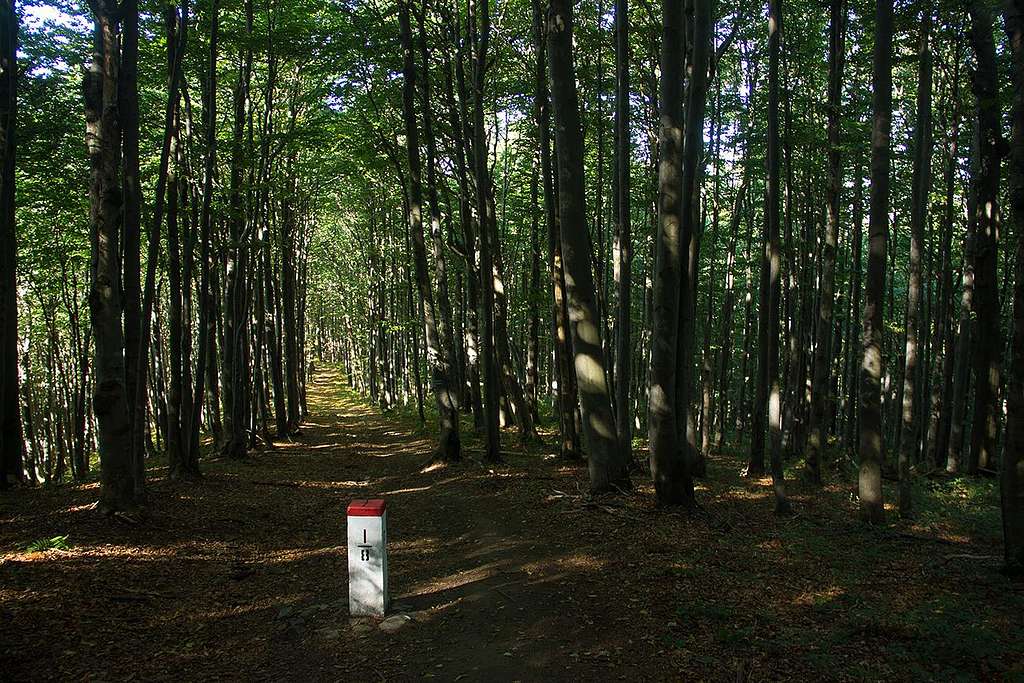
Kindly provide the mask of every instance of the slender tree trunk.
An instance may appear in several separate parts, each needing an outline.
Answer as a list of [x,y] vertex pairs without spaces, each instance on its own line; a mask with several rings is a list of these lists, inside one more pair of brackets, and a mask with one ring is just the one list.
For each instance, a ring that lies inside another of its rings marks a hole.
[[486,440],[485,457],[489,462],[501,462],[498,418],[498,376],[495,351],[494,308],[495,304],[492,251],[487,226],[493,218],[494,205],[490,198],[490,177],[487,162],[486,138],[484,128],[484,104],[483,99],[490,32],[490,17],[489,0],[470,0],[471,41],[473,45],[474,87],[473,120],[473,165],[476,184],[476,196],[479,221],[479,241],[480,251],[479,272],[482,295],[483,330],[481,347],[483,374],[483,408]]
[[[952,387],[954,350],[953,324],[951,304],[953,288],[951,259],[954,210],[955,173],[957,164],[960,120],[959,98],[954,87],[950,129],[947,133],[949,141],[946,148],[947,160],[944,172],[945,200],[943,211],[940,251],[942,255],[940,292],[936,306],[937,311],[935,333],[933,344],[935,351],[935,372],[932,384],[931,410],[929,422],[927,452],[929,461],[938,467],[945,467],[948,448],[950,402],[945,394]],[[954,60],[952,83],[958,82],[959,60]]]
[[815,483],[821,484],[821,454],[827,442],[827,417],[831,380],[833,309],[836,253],[839,229],[840,194],[842,185],[841,146],[841,108],[842,80],[845,57],[845,34],[847,10],[845,0],[832,0],[830,4],[829,80],[828,87],[828,159],[829,181],[827,189],[827,217],[821,255],[820,293],[814,353],[810,419],[808,435],[806,461],[811,480]]
[[409,202],[408,223],[410,227],[417,285],[421,303],[428,364],[431,372],[431,387],[437,404],[440,433],[435,458],[444,462],[455,462],[461,458],[457,401],[450,380],[451,368],[443,351],[438,331],[433,292],[430,284],[422,219],[422,194],[418,131],[415,109],[415,94],[417,70],[414,58],[408,2],[401,2],[399,8],[401,35],[404,56],[403,77],[403,113],[409,169]]
[[889,227],[889,170],[892,105],[892,0],[876,0],[875,42],[873,64],[873,103],[874,121],[872,131],[871,184],[868,267],[866,298],[863,317],[863,348],[860,399],[860,460],[859,489],[861,516],[869,522],[880,523],[885,520],[882,493],[881,466],[884,455],[881,413],[881,382],[883,363],[883,302],[886,280],[886,255]]
[[690,509],[695,505],[692,474],[689,461],[680,457],[681,449],[679,424],[685,424],[685,416],[678,415],[676,398],[678,390],[677,360],[683,262],[682,245],[682,186],[683,144],[682,77],[684,19],[682,4],[673,0],[662,0],[663,25],[659,95],[659,157],[658,223],[653,291],[653,311],[651,345],[649,425],[650,466],[658,503],[662,505],[683,505]]
[[769,0],[769,73],[767,162],[768,174],[767,239],[767,253],[766,264],[769,268],[768,291],[768,304],[766,314],[768,335],[767,344],[768,382],[770,389],[768,404],[769,451],[776,512],[780,514],[788,512],[790,507],[785,495],[782,462],[782,386],[779,370],[779,344],[781,301],[781,256],[779,246],[780,203],[779,180],[779,95],[778,72],[781,48],[782,16],[781,0]]
[[859,439],[858,419],[859,415],[859,355],[854,338],[856,327],[861,315],[863,230],[863,184],[861,156],[855,155],[853,192],[850,278],[851,280],[849,310],[848,353],[847,372],[844,390],[847,400],[846,428],[844,442],[848,451],[856,451],[853,446]]
[[[139,36],[137,0],[126,0],[120,8],[118,16],[121,23],[121,62],[118,83],[117,105],[122,138],[122,183],[123,199],[122,220],[124,335],[125,373],[129,420],[132,425],[132,465],[135,475],[135,485],[141,487],[144,479],[144,449],[143,438],[147,418],[145,404],[140,415],[137,411],[136,395],[145,395],[146,386],[140,386],[138,376],[149,360],[139,356],[141,328],[143,324],[141,305],[141,211],[142,199],[139,178],[139,143],[138,46]],[[140,501],[143,492],[139,489]]]
[[[170,367],[170,380],[167,397],[168,430],[167,435],[167,456],[169,472],[173,478],[182,461],[182,427],[181,416],[183,412],[182,371],[182,351],[183,341],[181,261],[180,233],[178,215],[179,184],[178,175],[180,156],[178,152],[179,142],[176,106],[175,109],[171,144],[171,164],[168,169],[167,189],[168,195],[167,224],[168,317],[168,360]],[[173,45],[175,41],[174,30],[177,26],[176,18],[168,33],[168,45]],[[174,68],[173,58],[170,67]]]
[[548,266],[551,282],[552,299],[551,318],[554,359],[555,396],[560,428],[559,456],[563,459],[576,459],[579,454],[579,437],[576,429],[575,410],[576,402],[575,373],[570,362],[571,353],[567,315],[561,241],[556,190],[556,181],[551,157],[550,106],[547,75],[547,51],[544,33],[544,15],[540,0],[533,0],[534,28],[538,58],[535,76],[537,116],[548,242]]
[[591,270],[592,248],[586,224],[583,141],[572,49],[573,16],[568,0],[552,0],[546,18],[547,46],[549,55],[559,177],[559,203],[562,246],[566,279],[574,359],[592,492],[597,493],[629,486],[628,458],[616,437],[610,397],[605,371],[593,277]]
[[699,475],[703,469],[696,441],[696,417],[692,407],[694,367],[693,352],[696,324],[696,288],[699,264],[699,251],[703,223],[700,210],[700,180],[704,152],[703,133],[708,84],[708,70],[712,20],[708,0],[693,0],[693,26],[690,77],[687,91],[685,111],[681,200],[681,245],[685,260],[680,283],[680,313],[676,356],[677,375],[676,394],[677,428],[680,432],[682,456],[687,462],[692,474]]
[[630,135],[629,28],[628,0],[615,0],[616,91],[615,100],[615,138],[616,190],[614,203],[615,221],[614,275],[617,294],[616,328],[614,363],[616,422],[616,431],[623,451],[632,455],[632,413],[630,401],[632,341],[631,300],[633,250],[631,233],[630,202],[631,185],[630,176],[631,141]]
[[23,437],[19,403],[16,241],[15,206],[15,143],[18,69],[17,64],[18,20],[14,0],[0,4],[0,137],[0,248],[0,488],[5,488],[10,482],[23,480]]
[[[458,439],[458,421],[459,393],[455,379],[457,364],[457,341],[454,336],[451,307],[448,290],[447,264],[441,226],[441,217],[435,176],[436,142],[433,130],[433,121],[427,36],[424,24],[426,9],[417,15],[421,58],[423,69],[423,76],[421,88],[423,117],[427,154],[427,186],[430,216],[430,231],[437,291],[437,301],[442,323],[438,340],[441,352],[445,355],[445,379],[448,385],[446,401],[450,402],[456,412],[453,418],[456,439]],[[446,460],[451,459],[457,460],[459,456],[457,444],[454,459],[449,451],[451,447],[446,446],[443,456]]]
[[922,267],[921,258],[925,243],[925,229],[928,211],[928,195],[931,184],[931,161],[932,149],[931,116],[932,62],[930,45],[931,7],[927,6],[923,13],[920,33],[917,105],[917,118],[914,136],[914,149],[915,153],[911,202],[911,237],[908,282],[904,380],[902,403],[902,434],[898,465],[898,507],[901,516],[908,516],[912,508],[910,471],[911,461],[915,459],[919,433],[919,408],[915,405],[918,382],[918,347],[924,321],[921,312]]
[[[206,388],[215,395],[217,378],[216,371],[216,314],[211,289],[216,290],[216,282],[211,282],[216,269],[211,257],[213,175],[216,164],[216,107],[218,34],[219,30],[218,11],[219,0],[212,0],[210,10],[211,25],[209,50],[207,100],[204,108],[206,116],[205,131],[205,156],[202,204],[200,216],[200,264],[199,311],[195,387],[188,425],[188,453],[186,459],[194,477],[199,475],[199,435]],[[211,424],[211,430],[216,438],[216,431]]]

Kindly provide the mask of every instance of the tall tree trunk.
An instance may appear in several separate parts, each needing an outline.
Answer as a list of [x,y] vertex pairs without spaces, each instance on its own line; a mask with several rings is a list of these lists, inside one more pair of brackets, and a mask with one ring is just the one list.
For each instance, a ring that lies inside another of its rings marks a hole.
[[[434,135],[427,37],[424,23],[426,7],[418,15],[419,43],[423,72],[421,89],[423,118],[427,153],[427,185],[430,216],[430,231],[437,291],[437,302],[442,324],[438,341],[441,351],[445,356],[445,378],[448,384],[446,398],[455,408],[454,425],[458,439],[458,409],[459,394],[456,376],[458,343],[454,336],[451,307],[448,290],[447,262],[441,227],[441,219],[435,168],[436,154],[436,140]],[[444,457],[450,459],[447,446]],[[457,446],[455,460],[459,458]]]
[[408,1],[402,1],[399,7],[402,46],[404,55],[403,76],[403,113],[409,169],[409,201],[408,222],[411,233],[417,287],[421,302],[428,364],[431,372],[431,388],[434,394],[439,418],[439,437],[435,458],[444,462],[455,462],[461,458],[457,401],[450,380],[451,368],[441,346],[441,339],[438,331],[433,292],[430,284],[422,219],[422,194],[418,131],[415,109],[415,94],[417,70],[414,58]]
[[1010,220],[1008,226],[1016,238],[1015,273],[1013,296],[1012,347],[1006,397],[1007,407],[1005,446],[1000,475],[1004,544],[1005,572],[1013,576],[1024,576],[1024,0],[1004,0],[1004,22],[1011,54],[1013,91],[1012,118],[1012,133],[1009,170],[1009,186]]
[[880,523],[885,520],[882,493],[881,466],[884,454],[881,412],[881,382],[883,363],[883,304],[886,280],[886,255],[889,227],[889,179],[892,102],[892,0],[876,0],[875,44],[873,62],[873,105],[874,119],[872,131],[871,180],[868,268],[863,319],[863,348],[860,399],[860,455],[859,490],[861,517],[872,523]]
[[[945,467],[948,447],[950,403],[946,394],[952,385],[954,352],[953,341],[953,325],[951,303],[953,290],[951,252],[954,217],[954,197],[960,126],[960,101],[956,89],[952,88],[952,108],[950,128],[947,132],[946,163],[944,174],[945,197],[943,210],[940,251],[942,255],[939,296],[936,305],[937,314],[932,316],[936,321],[934,341],[935,363],[928,432],[927,455],[930,462],[939,467]],[[952,83],[958,83],[959,67],[959,58],[954,61]]]
[[540,0],[534,0],[533,5],[536,48],[538,57],[535,76],[537,118],[548,242],[548,266],[551,283],[552,298],[551,317],[556,405],[559,418],[560,445],[559,454],[562,459],[573,459],[579,456],[579,437],[576,428],[575,373],[570,363],[571,354],[567,316],[560,230],[554,171],[551,155],[550,114],[547,67],[547,51],[544,33],[544,13]]
[[676,398],[678,389],[677,361],[683,261],[681,228],[682,212],[683,121],[682,112],[682,78],[684,18],[682,4],[673,0],[662,0],[663,25],[659,95],[659,157],[658,223],[653,291],[653,311],[651,345],[649,427],[650,466],[658,503],[662,505],[683,505],[690,509],[695,505],[692,473],[688,459],[681,458],[680,424],[685,424],[685,416],[678,415]]
[[472,136],[473,166],[475,179],[480,251],[479,270],[483,324],[481,349],[483,374],[483,408],[486,440],[485,457],[489,462],[501,461],[498,419],[498,376],[495,353],[493,260],[489,232],[485,227],[494,219],[484,126],[484,104],[483,100],[490,33],[490,15],[489,0],[469,0],[470,39],[473,45],[473,75],[474,91]]
[[[140,269],[141,265],[141,210],[142,200],[139,176],[139,141],[138,46],[139,36],[137,0],[125,0],[119,10],[118,19],[121,23],[121,62],[118,83],[117,105],[122,138],[122,186],[123,190],[122,227],[123,268],[124,344],[125,372],[129,419],[132,425],[132,464],[135,474],[135,485],[141,487],[144,479],[144,456],[143,439],[147,418],[145,404],[140,415],[135,398],[141,392],[144,397],[146,388],[137,378],[149,360],[139,356],[142,324]],[[141,497],[143,493],[141,489],[137,493]]]
[[911,237],[908,280],[904,380],[902,403],[902,434],[898,465],[898,508],[901,516],[908,516],[912,509],[910,471],[911,462],[916,456],[920,428],[917,401],[919,339],[924,322],[921,311],[922,267],[921,258],[925,243],[925,231],[928,209],[928,195],[931,185],[931,160],[932,148],[931,115],[932,63],[930,44],[930,34],[932,19],[930,6],[926,6],[922,20],[919,41],[919,72],[917,98],[917,117],[914,136],[914,150],[915,154],[911,198]]
[[768,169],[767,244],[766,264],[769,269],[768,290],[767,323],[767,356],[770,391],[767,407],[768,411],[769,447],[770,461],[776,512],[781,514],[789,511],[790,507],[785,495],[782,462],[782,384],[779,372],[779,345],[781,298],[781,256],[779,246],[780,203],[779,154],[779,92],[778,73],[781,48],[782,16],[781,0],[769,0],[769,73],[767,165]]
[[616,329],[614,359],[616,430],[623,452],[632,455],[632,413],[630,400],[632,344],[631,323],[632,249],[630,209],[630,152],[631,148],[630,129],[629,32],[628,0],[615,0],[616,93],[615,98],[615,195],[614,200],[615,222],[614,275],[617,294]]
[[998,244],[1001,218],[999,204],[1000,166],[1005,146],[1002,136],[999,99],[999,77],[992,31],[992,22],[987,5],[980,0],[973,0],[968,8],[971,21],[970,36],[975,54],[977,66],[972,79],[972,88],[977,100],[977,117],[978,173],[972,176],[971,191],[975,196],[974,212],[968,219],[974,223],[974,303],[976,338],[974,349],[973,368],[975,380],[974,411],[968,471],[973,474],[980,468],[990,469],[995,465],[999,415],[999,399],[1002,345],[997,267],[998,263]]
[[90,159],[90,211],[92,254],[91,260],[90,311],[95,345],[95,382],[93,398],[101,472],[100,509],[107,514],[136,512],[139,505],[132,457],[131,426],[125,377],[125,344],[121,318],[123,305],[121,290],[120,246],[123,190],[120,177],[121,139],[117,107],[120,57],[115,9],[104,2],[94,4],[96,36],[93,60],[84,78],[86,138]]
[[[249,95],[253,60],[251,47],[246,47],[244,52],[233,96],[234,103],[228,215],[229,236],[227,272],[227,304],[224,317],[224,341],[222,357],[226,378],[224,387],[226,439],[224,452],[230,458],[239,459],[247,457],[247,401],[251,385],[248,364],[248,316],[247,312],[249,219],[244,209],[244,195],[248,189],[244,187],[243,168],[247,154],[244,137],[245,125],[249,115],[250,103]],[[252,0],[245,0],[245,38],[251,37],[253,20]],[[296,333],[293,327],[288,333],[294,337]]]
[[195,375],[195,386],[187,429],[188,439],[186,459],[194,477],[199,475],[199,434],[206,389],[216,392],[216,314],[211,290],[217,286],[211,281],[215,268],[211,258],[213,174],[216,164],[216,104],[219,19],[218,10],[219,0],[212,0],[210,10],[210,40],[209,49],[207,99],[204,109],[206,117],[204,136],[206,155],[204,165],[203,190],[200,218],[200,272],[197,356]]
[[[170,366],[170,380],[167,397],[168,430],[167,435],[167,457],[169,473],[173,478],[182,461],[182,425],[181,416],[183,411],[182,370],[182,349],[183,343],[181,247],[179,221],[179,183],[178,174],[181,156],[179,152],[180,141],[176,107],[175,105],[171,145],[171,164],[168,169],[167,188],[168,195],[167,224],[168,320],[168,362]],[[169,22],[168,45],[174,45],[177,20],[174,16],[173,23]],[[171,59],[171,70],[176,67]]]
[[685,260],[680,285],[680,312],[676,359],[677,375],[676,394],[677,428],[680,432],[682,455],[694,475],[699,475],[703,470],[696,442],[696,423],[692,405],[694,368],[693,352],[696,323],[696,288],[699,264],[699,250],[703,223],[700,208],[700,177],[703,167],[704,143],[704,124],[708,85],[708,71],[711,31],[710,0],[693,0],[693,26],[690,74],[685,107],[681,201],[681,245]]
[[538,405],[539,365],[540,358],[539,329],[540,323],[537,302],[537,294],[540,289],[540,260],[539,223],[540,200],[539,193],[539,169],[536,157],[532,162],[530,178],[530,195],[531,199],[529,245],[529,278],[525,285],[528,310],[527,323],[526,393],[532,420],[535,424],[539,420]]
[[289,156],[286,165],[286,181],[287,193],[283,201],[280,235],[281,269],[281,287],[283,318],[282,322],[285,351],[285,376],[287,427],[289,434],[298,434],[300,418],[299,393],[299,348],[297,342],[296,288],[297,284],[296,259],[296,222],[294,202],[294,156]]
[[[176,24],[173,39],[168,40],[170,71],[168,94],[164,115],[164,134],[161,148],[154,209],[148,237],[146,274],[142,300],[142,324],[139,333],[137,356],[141,361],[136,374],[137,380],[134,399],[136,419],[132,422],[133,443],[138,448],[144,441],[145,434],[148,379],[148,373],[154,303],[158,296],[156,289],[157,266],[160,259],[160,236],[167,191],[175,127],[175,113],[178,105],[181,64],[183,56],[186,18],[183,13],[179,21],[176,11],[172,9]],[[159,353],[161,334],[156,329],[154,351]],[[136,463],[143,462],[144,454],[140,449],[134,456]],[[158,396],[165,396],[167,392],[159,391]],[[140,484],[136,481],[136,488],[140,491]]]
[[849,310],[848,353],[847,372],[844,390],[847,401],[846,428],[844,435],[844,444],[848,451],[855,451],[854,445],[859,439],[858,419],[859,415],[859,354],[854,340],[856,327],[861,315],[863,231],[863,183],[861,154],[855,155],[853,192],[850,278],[851,280]]
[[546,18],[547,45],[550,63],[559,181],[559,202],[561,233],[576,376],[592,492],[597,493],[629,486],[628,458],[616,437],[610,397],[605,371],[593,277],[591,270],[592,247],[586,223],[583,141],[572,49],[573,16],[568,0],[552,0]]
[[0,4],[0,137],[0,248],[0,488],[5,488],[11,481],[23,481],[23,437],[19,402],[16,241],[15,206],[15,142],[17,99],[17,66],[18,20],[14,0]]
[[828,87],[828,163],[829,181],[827,189],[827,203],[828,213],[821,253],[820,293],[814,353],[810,419],[808,434],[806,461],[811,480],[815,483],[821,483],[821,455],[827,440],[827,418],[831,379],[833,308],[836,254],[840,216],[840,196],[842,184],[841,146],[841,109],[842,79],[845,56],[846,3],[842,0],[832,0],[830,4],[829,80]]

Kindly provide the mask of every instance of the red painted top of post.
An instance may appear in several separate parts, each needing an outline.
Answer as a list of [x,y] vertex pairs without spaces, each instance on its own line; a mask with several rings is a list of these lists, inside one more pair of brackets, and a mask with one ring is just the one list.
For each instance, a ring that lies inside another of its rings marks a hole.
[[351,502],[347,509],[347,516],[382,516],[386,509],[386,502],[382,499],[359,499]]

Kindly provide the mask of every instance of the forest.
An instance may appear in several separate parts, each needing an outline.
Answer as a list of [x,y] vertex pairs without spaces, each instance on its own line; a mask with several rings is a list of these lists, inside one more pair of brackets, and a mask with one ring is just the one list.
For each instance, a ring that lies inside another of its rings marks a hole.
[[[1024,0],[0,0],[0,673],[11,680],[160,678],[540,680],[1013,680],[1024,672]],[[393,616],[381,622],[349,615],[344,510],[350,500],[388,500]]]

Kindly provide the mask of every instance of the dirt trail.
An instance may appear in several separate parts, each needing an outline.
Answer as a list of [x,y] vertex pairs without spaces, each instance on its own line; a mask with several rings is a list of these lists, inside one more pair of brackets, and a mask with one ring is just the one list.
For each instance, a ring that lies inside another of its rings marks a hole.
[[[467,462],[421,473],[431,448],[430,438],[375,412],[345,388],[340,374],[322,370],[309,390],[311,414],[299,437],[244,462],[206,459],[201,483],[172,484],[158,467],[150,471],[150,517],[139,526],[107,521],[90,508],[97,496],[96,484],[18,491],[0,498],[0,630],[0,679],[188,680],[192,679],[327,680],[771,680],[947,678],[958,670],[988,679],[1023,661],[1022,598],[1009,592],[994,563],[942,558],[997,556],[998,528],[971,536],[955,529],[907,528],[915,535],[945,533],[941,543],[860,526],[842,485],[822,491],[789,487],[799,514],[781,520],[772,515],[768,482],[741,480],[736,461],[717,457],[699,494],[707,512],[695,518],[655,510],[649,490],[593,506],[578,495],[586,486],[584,469],[561,465],[541,446],[507,452],[507,465],[493,470],[477,462],[477,435],[467,433]],[[394,607],[416,618],[397,633],[383,633],[374,622],[348,618],[345,505],[354,498],[384,497],[389,503],[389,560]],[[67,535],[71,550],[29,554],[12,548],[55,535]]]
[[[150,484],[151,516],[143,525],[130,526],[99,519],[89,505],[96,495],[95,485],[18,493],[3,507],[0,547],[10,548],[19,539],[68,534],[71,551],[0,556],[3,653],[0,662],[13,678],[78,676],[164,678],[195,675],[320,679],[398,679],[422,676],[538,680],[571,666],[582,676],[578,660],[587,649],[602,650],[604,638],[570,605],[582,582],[572,586],[566,565],[567,539],[546,537],[542,488],[552,488],[557,471],[531,457],[531,467],[494,471],[473,462],[421,474],[431,442],[379,415],[343,389],[340,375],[322,371],[310,391],[311,416],[297,439],[241,463],[218,460],[206,463],[204,480],[196,485],[175,485],[154,470]],[[398,633],[388,634],[348,617],[344,510],[349,499],[381,496],[389,502],[389,557],[393,603],[417,618]],[[597,661],[594,672],[608,672],[607,662]]]

